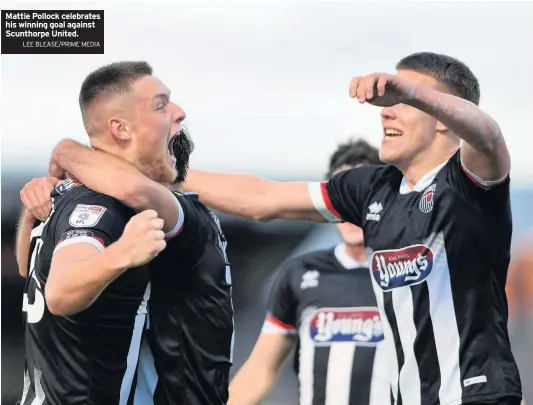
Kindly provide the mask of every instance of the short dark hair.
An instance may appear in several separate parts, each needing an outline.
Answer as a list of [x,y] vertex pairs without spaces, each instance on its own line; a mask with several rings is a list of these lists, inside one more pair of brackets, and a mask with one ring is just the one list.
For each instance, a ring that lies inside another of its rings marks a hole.
[[325,174],[327,179],[331,178],[335,171],[344,165],[355,166],[363,164],[382,164],[379,158],[379,150],[368,143],[368,142],[362,139],[354,140],[351,139],[345,143],[339,145],[330,158],[328,172]]
[[79,96],[79,104],[83,115],[87,108],[94,100],[103,96],[107,96],[117,94],[126,94],[131,88],[131,84],[138,79],[148,75],[152,75],[153,71],[152,67],[146,62],[142,61],[122,61],[103,66],[92,72],[86,77],[82,84]]
[[441,83],[447,86],[454,95],[460,97],[473,103],[479,106],[480,98],[480,88],[478,80],[469,68],[463,63],[456,59],[446,55],[426,52],[412,54],[403,58],[396,66],[396,70],[410,70],[431,76]]

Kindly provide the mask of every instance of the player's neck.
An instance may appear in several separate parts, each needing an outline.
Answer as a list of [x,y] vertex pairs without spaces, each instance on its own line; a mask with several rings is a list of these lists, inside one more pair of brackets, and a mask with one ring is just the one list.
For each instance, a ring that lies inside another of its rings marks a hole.
[[429,173],[450,159],[450,157],[458,150],[456,149],[443,154],[442,152],[428,156],[421,156],[417,159],[414,159],[411,163],[401,170],[409,188],[413,189],[420,180]]
[[344,246],[344,250],[347,256],[352,259],[360,263],[364,263],[367,261],[366,252],[365,248],[363,244],[359,245],[351,245],[345,244]]

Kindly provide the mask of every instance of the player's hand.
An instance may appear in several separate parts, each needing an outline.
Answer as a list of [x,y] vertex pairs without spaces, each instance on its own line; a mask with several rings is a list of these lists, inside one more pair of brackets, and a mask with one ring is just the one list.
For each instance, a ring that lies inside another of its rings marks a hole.
[[414,84],[396,75],[381,73],[376,73],[368,75],[353,78],[350,84],[349,89],[350,96],[357,99],[361,104],[367,102],[376,106],[387,107],[402,103],[407,103],[415,98],[415,92],[416,88]]
[[36,218],[42,221],[47,219],[52,207],[51,193],[57,185],[59,181],[59,179],[55,177],[45,177],[41,178],[36,178],[27,183],[20,192],[20,197],[23,204],[28,211]]
[[123,234],[117,243],[120,243],[124,251],[128,257],[128,267],[137,267],[146,264],[159,254],[166,246],[165,237],[163,230],[163,219],[159,218],[155,210],[146,210],[132,217],[125,227]]

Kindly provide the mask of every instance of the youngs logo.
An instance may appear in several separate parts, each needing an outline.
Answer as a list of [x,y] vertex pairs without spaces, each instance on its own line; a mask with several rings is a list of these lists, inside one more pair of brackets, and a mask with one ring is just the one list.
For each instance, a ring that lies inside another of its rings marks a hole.
[[398,250],[387,250],[374,252],[371,263],[372,273],[379,286],[385,291],[389,291],[395,288],[422,283],[428,276],[433,268],[434,260],[434,254],[430,247],[423,245],[414,245]]
[[383,340],[383,332],[378,309],[374,307],[354,307],[350,308],[321,308],[314,313],[310,320],[310,338],[314,341],[315,345],[321,346],[341,342],[349,342],[356,343],[363,346],[374,346],[379,342]]

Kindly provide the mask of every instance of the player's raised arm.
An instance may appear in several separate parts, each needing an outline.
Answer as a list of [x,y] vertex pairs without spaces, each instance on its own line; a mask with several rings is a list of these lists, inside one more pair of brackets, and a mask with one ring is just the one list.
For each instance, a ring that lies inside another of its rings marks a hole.
[[507,177],[510,171],[510,156],[500,128],[497,122],[473,103],[456,96],[440,92],[425,86],[420,86],[416,90],[414,98],[409,104],[433,116],[463,141],[461,145],[461,159],[464,169],[480,183],[488,186],[500,182]]
[[61,169],[73,175],[89,188],[97,192],[108,195],[139,211],[150,209],[155,210],[164,221],[164,232],[171,233],[177,229],[183,220],[180,216],[181,210],[178,202],[171,191],[164,186],[148,178],[135,167],[124,160],[107,153],[90,149],[72,140],[64,140],[57,145],[52,155],[50,167],[52,172]]
[[[466,173],[478,184],[489,187],[503,181],[510,172],[510,156],[500,128],[493,118],[484,112],[475,104],[464,98],[468,97],[479,103],[479,95],[465,94],[461,97],[450,94],[451,89],[441,89],[448,92],[441,91],[424,84],[412,82],[399,75],[377,73],[361,77],[354,78],[350,85],[350,95],[357,98],[360,103],[367,102],[376,106],[389,107],[398,104],[405,104],[416,108],[432,116],[440,123],[438,127],[440,131],[447,131],[461,139],[461,161]],[[477,81],[465,73],[465,81],[473,81],[465,87],[472,88],[478,88]],[[409,69],[409,65],[400,63],[397,69]]]

